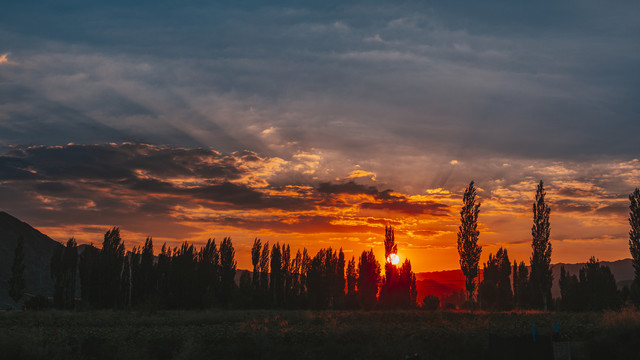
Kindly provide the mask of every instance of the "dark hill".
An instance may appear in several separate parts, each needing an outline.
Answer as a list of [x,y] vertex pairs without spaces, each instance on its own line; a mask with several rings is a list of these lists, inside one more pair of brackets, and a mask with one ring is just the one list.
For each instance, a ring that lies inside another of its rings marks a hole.
[[26,285],[25,292],[33,294],[42,294],[47,296],[51,296],[53,292],[53,287],[50,274],[50,261],[54,248],[62,245],[34,228],[28,224],[12,216],[5,212],[0,212],[0,307],[4,308],[7,305],[12,305],[13,301],[8,295],[8,286],[7,282],[11,274],[11,268],[13,261],[14,251],[17,244],[18,237],[22,235],[24,239],[25,261],[25,279]]

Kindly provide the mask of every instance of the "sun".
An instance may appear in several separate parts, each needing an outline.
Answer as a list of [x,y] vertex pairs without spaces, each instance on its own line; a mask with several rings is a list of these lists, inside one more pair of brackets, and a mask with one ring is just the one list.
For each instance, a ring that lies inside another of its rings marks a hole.
[[396,254],[390,254],[388,258],[387,257],[387,261],[394,265],[397,265],[399,262],[399,256]]

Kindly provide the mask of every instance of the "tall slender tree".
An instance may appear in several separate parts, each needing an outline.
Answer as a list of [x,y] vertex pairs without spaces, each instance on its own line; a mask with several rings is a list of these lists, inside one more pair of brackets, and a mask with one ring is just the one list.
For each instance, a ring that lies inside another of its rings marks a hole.
[[206,307],[212,306],[220,288],[220,255],[214,239],[209,238],[204,247],[201,248],[198,258],[198,275],[200,283],[199,285],[202,298],[202,305]]
[[281,306],[282,294],[282,256],[280,244],[276,242],[276,244],[272,246],[271,252],[270,269],[270,287],[269,287],[271,302],[277,307]]
[[232,297],[234,291],[236,287],[235,278],[237,263],[235,259],[235,251],[230,237],[225,237],[220,245],[220,264],[221,272],[220,276],[221,280],[221,285],[220,298],[223,304],[227,305]]
[[355,308],[357,304],[356,283],[358,275],[355,261],[355,257],[351,257],[353,258],[348,262],[346,270],[346,280],[347,290],[345,303],[346,307],[350,309]]
[[58,246],[54,251],[51,262],[51,274],[54,284],[54,307],[61,308],[72,309],[74,305],[75,292],[76,286],[76,279],[78,259],[77,244],[74,238],[70,238],[65,247]]
[[473,300],[476,287],[476,279],[478,275],[478,268],[481,252],[481,248],[478,244],[479,231],[477,229],[480,203],[476,201],[476,189],[472,180],[463,196],[463,206],[460,213],[461,217],[461,221],[457,235],[457,246],[460,259],[461,269],[466,278],[465,286],[467,293],[467,300],[469,309],[473,309]]
[[630,208],[629,219],[630,228],[629,235],[629,247],[632,258],[632,262],[635,274],[631,289],[631,299],[636,305],[640,305],[640,189],[636,188],[634,192],[629,197],[630,203],[629,210]]
[[259,265],[260,263],[260,259],[261,251],[262,247],[261,240],[255,237],[251,251],[252,263],[253,266],[252,287],[255,294],[259,288],[260,269]]
[[538,308],[542,308],[546,311],[548,307],[548,302],[551,298],[551,290],[553,277],[550,266],[552,248],[549,240],[550,230],[550,208],[545,201],[545,191],[542,179],[537,186],[535,201],[533,204],[532,247],[532,255],[530,260],[531,270],[529,280],[532,298],[533,306]]
[[269,275],[270,251],[269,242],[266,242],[263,246],[262,251],[260,257],[260,294],[262,306],[265,307],[269,306],[271,302],[270,303],[268,294],[269,290]]
[[399,306],[399,284],[400,284],[398,267],[393,262],[392,256],[393,257],[397,256],[397,245],[395,242],[395,236],[393,227],[389,226],[385,226],[385,236],[384,240],[385,256],[384,268],[385,274],[382,280],[382,286],[380,292],[380,304],[387,308],[393,308]]
[[358,268],[358,278],[357,282],[358,292],[361,304],[364,309],[369,310],[373,309],[376,303],[381,274],[381,268],[379,263],[376,259],[372,249],[368,251],[363,251],[359,259]]
[[125,251],[124,244],[120,236],[119,227],[114,227],[106,232],[104,236],[103,245],[101,253],[101,259],[102,271],[100,275],[102,279],[100,302],[101,307],[110,308],[120,307],[123,305],[121,295],[122,290],[121,286],[121,282],[123,274],[123,270]]
[[147,237],[140,256],[140,273],[138,277],[139,291],[139,301],[143,302],[150,298],[155,291],[156,281],[156,273],[154,265],[154,258],[153,241],[151,237]]
[[14,253],[13,261],[11,269],[11,276],[8,281],[9,289],[9,294],[12,299],[17,302],[23,295],[25,287],[25,280],[24,273],[25,269],[24,258],[25,257],[24,250],[24,240],[23,236],[19,236],[17,240],[17,244]]

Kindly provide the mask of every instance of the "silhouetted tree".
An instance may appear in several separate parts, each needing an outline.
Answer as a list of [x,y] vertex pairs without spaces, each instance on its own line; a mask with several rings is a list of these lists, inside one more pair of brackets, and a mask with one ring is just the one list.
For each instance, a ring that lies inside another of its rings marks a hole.
[[324,309],[329,307],[331,294],[329,274],[331,270],[327,269],[330,265],[332,254],[331,248],[327,249],[320,249],[316,255],[311,260],[307,276],[307,288],[309,300],[309,304],[312,308],[319,309]]
[[346,276],[347,290],[345,302],[346,308],[352,309],[357,307],[358,298],[357,300],[356,284],[358,276],[355,260],[355,257],[351,257],[353,258],[348,262],[346,272]]
[[309,305],[308,284],[308,279],[311,266],[311,258],[306,248],[303,248],[301,267],[300,278],[300,285],[301,291],[300,300],[300,304],[305,307]]
[[359,259],[358,266],[358,278],[357,282],[358,292],[361,304],[364,309],[369,310],[373,309],[376,305],[378,289],[380,281],[380,276],[381,270],[379,262],[376,259],[372,249],[368,251],[363,251]]
[[198,257],[198,272],[200,292],[202,297],[202,306],[209,307],[214,305],[216,297],[220,287],[220,255],[215,243],[215,239],[210,238],[202,249],[201,247]]
[[483,279],[479,287],[479,296],[481,305],[484,309],[497,310],[509,310],[512,306],[513,296],[510,283],[511,267],[510,261],[508,257],[507,250],[500,248],[494,257],[490,253],[488,262],[484,264]]
[[180,248],[174,249],[171,259],[171,265],[169,275],[169,295],[168,299],[170,308],[192,308],[200,306],[200,292],[198,281],[198,266],[197,259],[198,255],[193,245],[183,241]]
[[[139,270],[140,250],[138,247],[134,247],[131,251],[126,252],[123,263],[123,268],[121,274],[121,282],[118,303],[129,308],[132,306],[134,299],[134,278],[137,284],[137,278]],[[135,294],[136,298],[136,304],[137,302],[137,294]]]
[[100,301],[100,306],[107,308],[114,308],[123,306],[121,296],[122,291],[121,284],[123,270],[125,250],[123,241],[120,236],[119,228],[115,227],[105,233],[102,247],[101,256],[102,274],[101,272],[102,281]]
[[24,240],[23,236],[18,236],[17,243],[14,252],[13,262],[11,269],[11,275],[8,281],[9,289],[9,294],[12,299],[17,302],[22,298],[24,292],[25,286],[25,280],[24,273],[25,269],[24,258],[25,257],[24,250]]
[[410,303],[411,307],[417,306],[417,301],[418,293],[417,289],[416,276],[412,271],[411,276],[410,297]]
[[572,275],[565,270],[564,266],[561,267],[559,283],[561,296],[560,303],[560,308],[565,311],[578,311],[582,309],[584,299],[582,296],[579,281],[576,275]]
[[283,287],[282,280],[282,257],[281,248],[278,242],[271,248],[270,275],[270,294],[271,302],[274,306],[278,307],[282,305],[282,291]]
[[417,291],[414,295],[411,288],[415,289],[415,275],[412,270],[410,259],[405,259],[398,272],[398,277],[396,289],[396,307],[407,308],[412,308],[416,306],[416,301]]
[[79,267],[81,298],[86,302],[94,306],[100,306],[103,281],[102,276],[101,251],[92,245],[85,246],[82,253],[79,257]]
[[252,278],[252,286],[254,297],[254,303],[257,303],[258,292],[260,288],[260,259],[261,251],[262,247],[261,240],[255,237],[251,252],[253,269]]
[[334,268],[333,279],[332,283],[333,295],[333,308],[340,308],[344,307],[345,293],[345,259],[343,250],[340,247],[337,257]]
[[156,290],[160,297],[166,304],[168,299],[170,290],[169,285],[171,274],[171,265],[172,251],[170,247],[168,247],[166,243],[164,243],[158,256],[157,270],[156,275]]
[[591,257],[589,261],[582,268],[579,273],[580,285],[583,289],[583,294],[588,310],[592,311],[610,309],[619,309],[621,305],[620,298],[615,278],[608,266],[601,265],[595,257]]
[[461,217],[461,221],[457,235],[457,246],[460,258],[461,269],[466,278],[465,288],[466,287],[469,310],[472,309],[474,295],[476,287],[476,278],[478,275],[478,266],[481,253],[481,247],[477,244],[478,240],[479,232],[477,228],[480,203],[476,203],[476,191],[473,180],[463,194],[463,206],[460,213]]
[[282,285],[281,294],[281,305],[287,307],[290,305],[290,299],[292,282],[291,275],[291,261],[290,246],[283,244],[281,248],[281,281]]
[[240,276],[239,283],[238,291],[238,295],[234,301],[234,305],[241,308],[247,308],[251,305],[252,297],[252,276],[248,271],[243,271]]
[[302,264],[303,256],[300,250],[298,249],[295,257],[292,261],[290,271],[292,279],[291,297],[290,302],[290,307],[296,308],[301,306],[303,292],[301,280],[302,274]]
[[597,259],[591,257],[589,261],[579,270],[579,278],[566,272],[562,266],[559,283],[562,297],[560,303],[563,310],[572,311],[597,311],[609,309],[619,309],[622,303],[616,284],[616,281],[608,266],[601,265]]
[[400,294],[399,283],[400,282],[398,269],[396,265],[392,263],[392,255],[397,256],[397,245],[395,242],[394,228],[390,226],[385,226],[385,236],[384,240],[385,256],[385,261],[384,265],[385,269],[385,274],[382,280],[382,286],[380,290],[380,305],[386,308],[394,308],[398,306]]
[[72,309],[74,306],[74,302],[76,286],[76,279],[78,260],[77,244],[74,238],[70,238],[67,242],[65,247],[57,246],[54,250],[51,262],[51,275],[53,279],[54,289],[53,303],[56,308],[65,309]]
[[636,188],[634,192],[629,197],[630,203],[629,222],[630,226],[629,237],[629,247],[632,258],[632,262],[634,269],[635,276],[630,291],[630,296],[633,303],[640,306],[640,189]]
[[156,285],[157,281],[156,277],[156,269],[154,265],[154,258],[153,241],[151,237],[147,237],[146,239],[140,255],[139,275],[135,278],[138,284],[138,302],[144,302],[149,300],[154,294],[156,290]]
[[530,301],[529,302],[530,297],[529,276],[529,272],[524,262],[522,260],[519,265],[514,260],[513,271],[513,299],[514,307],[521,309],[525,309],[529,307]]
[[268,295],[269,291],[269,273],[270,253],[269,242],[266,242],[263,246],[260,258],[260,288],[261,302],[262,306],[267,307],[271,304],[271,302]]
[[220,246],[221,283],[221,288],[220,297],[222,304],[227,305],[233,294],[236,287],[235,278],[237,263],[235,259],[235,252],[230,237],[225,237]]
[[532,245],[531,268],[529,279],[531,294],[532,305],[537,308],[543,308],[546,312],[548,305],[548,300],[551,299],[551,289],[553,277],[550,266],[552,246],[549,241],[550,229],[549,217],[550,213],[550,208],[545,202],[545,197],[546,193],[542,181],[540,181],[537,188],[535,201],[533,205]]

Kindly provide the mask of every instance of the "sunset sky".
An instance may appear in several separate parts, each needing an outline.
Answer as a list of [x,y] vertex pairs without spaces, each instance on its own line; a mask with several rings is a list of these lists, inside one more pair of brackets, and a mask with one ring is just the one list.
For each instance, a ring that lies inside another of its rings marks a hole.
[[482,263],[501,246],[508,248],[510,258],[529,262],[533,200],[537,181],[544,180],[551,209],[552,262],[583,262],[593,255],[604,261],[628,258],[628,196],[640,182],[640,1],[565,1],[519,2],[505,1],[403,1],[322,2],[322,6],[295,1],[214,2],[198,1],[41,1],[3,3],[0,13],[0,208],[61,242],[73,236],[81,243],[100,244],[107,228],[119,225],[128,249],[152,235],[158,250],[164,241],[174,246],[185,240],[201,244],[210,238],[232,237],[240,268],[250,268],[249,250],[255,237],[315,251],[324,247],[343,248],[349,258],[371,247],[382,261],[384,225],[394,226],[401,260],[409,257],[416,272],[459,268],[456,241],[462,192],[472,179],[479,189]]

